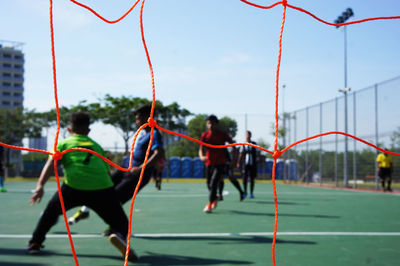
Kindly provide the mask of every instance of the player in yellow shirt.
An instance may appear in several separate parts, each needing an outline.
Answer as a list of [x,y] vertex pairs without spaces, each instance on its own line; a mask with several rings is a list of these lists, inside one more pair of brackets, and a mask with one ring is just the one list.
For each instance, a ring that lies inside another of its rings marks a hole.
[[[382,187],[383,191],[392,191],[391,188],[391,175],[393,171],[393,167],[392,158],[389,154],[385,153],[380,153],[377,157],[376,161],[378,165],[378,174],[381,180]],[[387,178],[387,188],[385,188],[385,181]]]

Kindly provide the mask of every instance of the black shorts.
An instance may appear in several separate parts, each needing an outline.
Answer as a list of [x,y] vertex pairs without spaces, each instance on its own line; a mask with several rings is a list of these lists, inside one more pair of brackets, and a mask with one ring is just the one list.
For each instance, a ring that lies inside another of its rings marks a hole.
[[391,175],[391,168],[379,168],[379,172],[378,174],[381,179],[383,179],[387,177],[389,177],[390,179]]

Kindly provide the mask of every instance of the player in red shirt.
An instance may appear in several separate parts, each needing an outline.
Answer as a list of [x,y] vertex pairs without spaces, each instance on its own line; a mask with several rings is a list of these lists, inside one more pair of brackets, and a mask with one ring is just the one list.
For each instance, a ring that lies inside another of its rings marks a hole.
[[[217,193],[219,182],[225,171],[226,163],[227,160],[226,153],[227,152],[225,148],[211,148],[200,145],[199,150],[199,155],[200,159],[204,162],[207,167],[207,186],[209,190],[209,201],[204,208],[204,212],[211,213],[212,209],[216,207]],[[206,119],[206,123],[208,130],[202,134],[200,140],[205,143],[215,145],[225,145],[226,142],[233,143],[232,138],[226,133],[218,128],[219,120],[215,115],[211,115]],[[204,149],[206,149],[206,155],[204,155]]]

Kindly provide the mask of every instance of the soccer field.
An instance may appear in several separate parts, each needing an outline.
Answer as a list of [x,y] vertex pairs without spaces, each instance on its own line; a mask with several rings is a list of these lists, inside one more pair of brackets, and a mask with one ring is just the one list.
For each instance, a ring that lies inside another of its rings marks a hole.
[[[158,192],[154,187],[154,183],[150,183],[137,197],[133,217],[133,232],[132,245],[140,257],[136,265],[272,265],[271,255],[274,213],[274,204],[272,184],[256,183],[255,199],[246,199],[240,203],[238,194],[230,183],[226,182],[223,200],[213,214],[205,214],[202,210],[207,200],[207,191],[204,183],[180,183],[172,182],[163,183],[162,190]],[[279,218],[276,252],[277,265],[397,265],[400,259],[400,215],[398,208],[400,199],[397,194],[388,194],[305,187],[278,184]],[[62,218],[49,233],[42,255],[33,256],[25,254],[25,248],[39,216],[49,198],[56,190],[56,182],[48,182],[44,199],[39,205],[29,206],[30,190],[35,187],[35,182],[7,182],[8,193],[0,193],[0,265],[75,265]],[[95,213],[91,213],[90,219],[82,221],[71,227],[75,247],[80,265],[123,265],[124,261],[116,249],[100,233],[107,227]],[[129,204],[125,204],[125,210],[129,214]],[[72,215],[75,210],[69,210],[68,215]]]

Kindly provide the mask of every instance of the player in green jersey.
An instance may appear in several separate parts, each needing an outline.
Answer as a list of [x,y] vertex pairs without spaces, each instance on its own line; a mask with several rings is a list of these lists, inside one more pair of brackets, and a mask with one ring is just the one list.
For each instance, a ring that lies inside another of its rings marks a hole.
[[[125,256],[126,240],[128,236],[128,219],[122,208],[115,191],[113,187],[113,183],[108,173],[108,165],[100,158],[84,151],[70,151],[62,156],[60,162],[64,168],[65,180],[61,187],[61,191],[64,201],[65,211],[75,207],[85,205],[94,210],[113,230],[115,234],[110,235],[109,239],[112,244],[119,249],[122,255]],[[92,150],[105,157],[105,151],[94,141],[88,137],[90,121],[89,115],[85,113],[79,112],[71,115],[68,130],[71,136],[58,144],[57,150],[61,152],[68,149],[80,147]],[[46,207],[37,224],[27,248],[29,254],[39,254],[47,233],[56,222],[59,215],[62,215],[62,211],[59,197],[57,191]],[[32,205],[41,201],[44,193],[44,186],[51,175],[53,167],[53,158],[49,158],[42,171],[35,190],[30,202]],[[131,248],[129,255],[129,260],[133,261],[137,260],[137,256]]]

